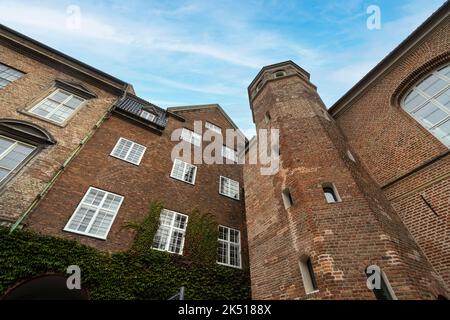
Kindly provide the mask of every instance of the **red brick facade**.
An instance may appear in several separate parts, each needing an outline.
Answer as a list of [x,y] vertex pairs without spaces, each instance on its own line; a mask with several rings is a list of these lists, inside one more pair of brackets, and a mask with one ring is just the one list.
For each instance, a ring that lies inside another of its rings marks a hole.
[[[389,200],[438,274],[443,278],[447,286],[450,286],[450,250],[448,238],[450,231],[450,156],[449,149],[406,112],[402,108],[403,99],[410,88],[432,71],[450,63],[450,29],[449,4],[447,3],[404,44],[411,47],[392,57],[396,61],[381,74],[368,77],[362,81],[370,84],[366,89],[353,97],[350,92],[348,99],[336,104],[330,111],[365,167]],[[385,65],[392,61],[385,61]]]
[[[171,152],[178,142],[170,140],[172,133],[179,128],[194,130],[194,121],[207,121],[225,129],[237,128],[218,105],[182,107],[163,110],[134,96],[133,89],[121,81],[1,27],[0,32],[0,62],[24,72],[24,76],[0,90],[0,135],[3,119],[21,120],[40,128],[57,142],[43,148],[0,187],[0,222],[22,222],[20,218],[35,200],[40,200],[27,216],[24,226],[42,233],[75,240],[106,252],[129,250],[136,232],[124,226],[129,222],[140,222],[147,216],[150,202],[160,200],[167,209],[188,215],[194,208],[213,214],[219,224],[241,231],[242,268],[250,268],[253,299],[376,299],[375,295],[367,286],[366,268],[373,265],[380,266],[394,299],[435,299],[439,296],[450,297],[450,156],[449,149],[402,109],[403,98],[414,85],[432,71],[450,63],[450,4],[446,3],[327,112],[307,72],[290,61],[263,68],[249,87],[250,104],[257,129],[280,129],[280,169],[273,175],[262,175],[260,169],[266,165],[258,164],[245,164],[198,164],[194,186],[170,177],[172,167]],[[105,240],[63,230],[90,186],[122,196],[124,200]],[[65,125],[59,126],[30,115],[26,110],[53,89],[57,80],[77,82],[95,95]],[[147,147],[141,163],[137,165],[112,157],[111,152],[121,137]],[[239,182],[241,199],[237,200],[219,194],[220,175]],[[145,121],[133,105],[118,106],[129,97],[161,113],[156,121]],[[328,203],[323,188],[334,188],[336,203]],[[316,284],[307,284],[307,272],[314,276]],[[77,147],[80,151],[70,163],[66,161]],[[61,173],[52,185],[48,185],[57,172]],[[288,207],[287,190],[293,203]],[[47,194],[44,186],[51,186]]]
[[[194,131],[194,121],[210,122],[224,129],[234,129],[217,107],[212,106],[208,108],[190,108],[186,111],[176,111],[185,121],[170,116],[167,125],[161,136],[127,119],[114,115],[105,122],[83,149],[74,162],[61,177],[28,220],[28,226],[37,231],[76,240],[104,251],[115,252],[129,249],[135,234],[134,230],[123,228],[129,222],[142,222],[148,213],[149,204],[153,201],[161,201],[165,208],[188,215],[196,208],[205,213],[212,213],[220,225],[239,230],[241,233],[243,265],[247,266],[246,236],[244,203],[242,190],[239,201],[219,194],[219,177],[224,176],[239,182],[240,186],[243,186],[241,166],[234,164],[198,165],[195,186],[170,177],[172,166],[171,153],[173,148],[178,142],[171,141],[171,133],[178,128],[187,128]],[[101,240],[68,232],[62,230],[90,186],[123,196],[124,200],[106,240]],[[109,156],[120,136],[148,147],[139,166]]]

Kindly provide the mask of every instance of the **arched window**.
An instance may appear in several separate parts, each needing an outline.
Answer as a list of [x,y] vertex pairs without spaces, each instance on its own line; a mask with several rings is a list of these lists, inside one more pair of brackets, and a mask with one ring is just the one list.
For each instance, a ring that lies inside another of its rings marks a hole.
[[304,255],[300,258],[299,265],[305,291],[308,294],[310,294],[318,291],[318,288],[316,279],[311,259],[309,256]]
[[55,142],[48,132],[33,124],[22,121],[7,119],[0,119],[0,188],[4,186],[34,155],[47,145],[55,144]]
[[403,109],[428,130],[445,145],[450,148],[450,65],[446,66],[436,70],[430,74],[424,79],[419,82],[406,96],[402,102]]

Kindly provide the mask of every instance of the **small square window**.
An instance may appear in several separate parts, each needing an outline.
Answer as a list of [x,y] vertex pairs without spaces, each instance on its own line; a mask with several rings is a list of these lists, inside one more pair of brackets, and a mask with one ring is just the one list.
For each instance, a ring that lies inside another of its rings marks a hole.
[[139,165],[141,161],[146,150],[146,147],[142,145],[136,143],[124,138],[120,138],[111,153],[111,156],[115,157],[120,159],[134,164]]
[[239,186],[239,182],[233,180],[226,177],[221,176],[220,179],[220,184],[219,193],[226,196],[234,199],[239,200],[239,190],[240,190]]
[[170,176],[175,179],[189,183],[194,185],[196,177],[197,167],[188,163],[182,161],[178,159],[175,159],[174,162],[172,170]]
[[141,117],[145,119],[150,121],[154,121],[156,118],[156,116],[154,114],[149,112],[145,110],[142,110],[140,114]]

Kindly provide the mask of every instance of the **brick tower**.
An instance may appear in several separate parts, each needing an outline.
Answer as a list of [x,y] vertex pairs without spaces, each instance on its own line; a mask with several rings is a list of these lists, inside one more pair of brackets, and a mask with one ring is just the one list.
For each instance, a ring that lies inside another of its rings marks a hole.
[[[326,110],[307,72],[292,62],[288,61],[263,68],[249,87],[250,106],[257,129],[280,129],[280,169],[276,174],[265,176],[260,174],[260,165],[246,164],[244,170],[245,195],[252,288],[253,299],[371,299],[387,297],[394,299],[435,299],[441,296],[448,296],[448,290],[421,251],[390,204],[359,161],[334,121]],[[381,269],[381,290],[368,290],[366,269],[374,264]]]

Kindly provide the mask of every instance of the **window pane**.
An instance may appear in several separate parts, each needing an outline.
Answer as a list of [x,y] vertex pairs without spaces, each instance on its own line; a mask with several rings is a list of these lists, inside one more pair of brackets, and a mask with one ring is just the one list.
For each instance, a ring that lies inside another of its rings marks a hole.
[[184,181],[191,183],[193,183],[194,179],[195,172],[196,168],[192,166],[188,165],[187,164],[187,169],[184,176]]
[[72,97],[68,102],[64,104],[64,105],[73,110],[80,106],[83,101],[83,100],[80,99],[76,97]]
[[176,159],[174,162],[174,164],[172,172],[172,177],[173,177],[179,180],[183,180],[183,177],[185,165],[184,162],[181,161]]
[[218,252],[218,262],[225,264],[228,264],[228,244],[224,242],[219,241]]
[[166,227],[162,226],[161,225],[156,233],[152,247],[155,248],[162,250],[165,250],[169,237],[169,233],[170,229]]
[[433,133],[439,138],[440,138],[443,143],[448,147],[450,147],[450,119],[444,123],[437,127],[432,130]]
[[2,64],[0,64],[0,88],[2,88],[6,86],[10,83],[18,79],[23,76],[24,73],[14,69]]
[[0,136],[0,155],[4,152],[16,142],[14,141],[2,136]]
[[240,261],[239,246],[237,245],[230,244],[230,265],[235,266],[240,266]]
[[57,104],[60,104],[66,100],[70,96],[69,94],[59,90],[54,94],[52,95],[47,99],[54,101],[59,103]]
[[5,169],[0,168],[0,181],[1,181],[8,175],[10,171],[9,171]]
[[447,115],[447,114],[431,102],[427,103],[427,104],[414,114],[414,116],[418,118],[421,122],[422,121],[425,126],[425,127],[430,128],[444,119]]
[[439,71],[442,75],[447,76],[449,79],[450,77],[450,65],[445,67]]
[[442,105],[447,108],[447,109],[450,113],[450,88],[449,88],[442,94],[435,99]]
[[429,96],[432,97],[447,86],[447,82],[446,82],[435,75],[431,75],[420,84],[419,83],[418,88],[424,92]]
[[224,227],[220,226],[219,227],[219,239],[224,240],[228,240],[228,229]]
[[160,224],[166,226],[171,226],[172,224],[174,212],[172,211],[167,210],[163,209],[161,212],[160,217]]
[[239,232],[236,230],[230,229],[230,242],[237,243],[239,243]]
[[141,145],[135,144],[134,144],[129,155],[128,156],[126,160],[135,164],[138,164],[141,158],[141,157],[145,150],[145,147]]
[[172,233],[171,240],[169,248],[169,251],[177,254],[181,253],[183,236],[184,236],[184,233],[177,231],[174,230]]
[[174,227],[182,229],[185,229],[186,227],[186,216],[184,216],[177,214],[175,218]]
[[410,93],[405,100],[405,106],[404,106],[407,111],[412,111],[420,105],[424,103],[426,100],[424,97],[417,92],[415,91],[414,91]]

